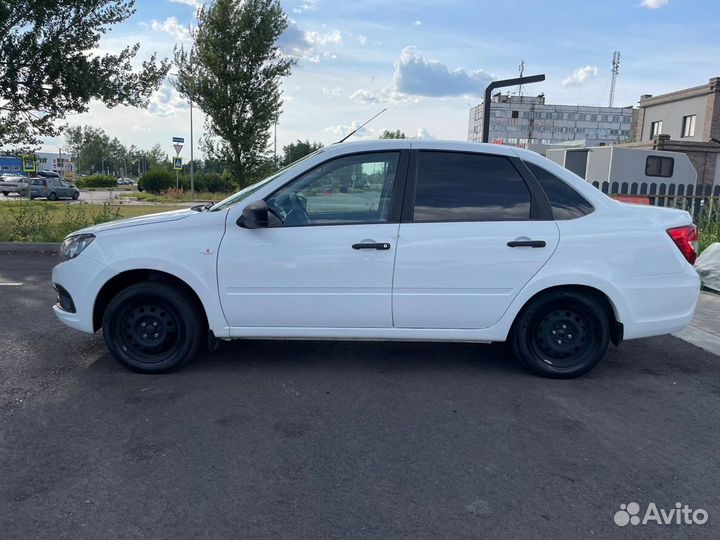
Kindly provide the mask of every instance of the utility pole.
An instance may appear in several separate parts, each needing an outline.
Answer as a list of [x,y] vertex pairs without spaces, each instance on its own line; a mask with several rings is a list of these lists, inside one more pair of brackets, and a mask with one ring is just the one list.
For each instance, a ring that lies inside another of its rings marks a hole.
[[[518,67],[519,71],[519,78],[522,79],[524,74],[524,66],[525,68],[524,60],[520,60],[522,61]],[[522,97],[522,84],[521,82],[518,86],[518,97]]]
[[[189,96],[190,106],[190,179],[191,195],[191,199],[194,200],[194,149],[193,126],[193,96],[191,95]],[[191,91],[194,95],[194,73],[193,75],[191,89]]]
[[190,171],[191,199],[194,200],[194,164],[193,141],[193,102],[191,97],[190,102]]
[[612,68],[612,72],[610,84],[609,107],[613,107],[614,101],[616,84],[619,73],[620,57],[620,51],[616,51],[613,53]]

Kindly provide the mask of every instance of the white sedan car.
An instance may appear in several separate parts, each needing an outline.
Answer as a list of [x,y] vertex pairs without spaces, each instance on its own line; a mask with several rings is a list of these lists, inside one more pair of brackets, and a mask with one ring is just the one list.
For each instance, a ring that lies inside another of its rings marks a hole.
[[696,256],[697,232],[687,211],[618,203],[567,170],[533,152],[511,147],[471,143],[405,140],[336,144],[322,149],[215,205],[112,222],[77,231],[66,238],[61,251],[66,259],[52,271],[59,300],[53,311],[68,326],[91,333],[102,328],[107,347],[117,360],[133,370],[156,373],[179,368],[204,347],[214,345],[218,339],[275,338],[496,342],[507,341],[521,362],[540,375],[569,379],[587,372],[601,360],[609,343],[675,332],[690,322],[698,299],[699,278],[692,264]]

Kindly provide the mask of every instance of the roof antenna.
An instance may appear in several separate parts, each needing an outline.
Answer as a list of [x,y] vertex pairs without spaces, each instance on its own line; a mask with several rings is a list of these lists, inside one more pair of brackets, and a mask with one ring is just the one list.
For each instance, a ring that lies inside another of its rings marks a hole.
[[333,144],[338,144],[342,143],[350,137],[381,114],[387,110],[387,106],[364,123],[348,134],[340,140]]

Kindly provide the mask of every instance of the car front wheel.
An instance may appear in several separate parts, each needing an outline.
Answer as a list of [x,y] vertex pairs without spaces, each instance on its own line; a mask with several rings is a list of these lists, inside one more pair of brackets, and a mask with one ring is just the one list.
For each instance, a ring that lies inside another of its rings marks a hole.
[[132,370],[145,373],[160,373],[175,370],[191,360],[198,350],[202,340],[204,325],[198,313],[199,309],[188,294],[179,288],[167,283],[155,281],[136,284],[124,289],[109,304],[103,317],[103,334],[108,349],[115,359]]
[[573,378],[584,374],[593,369],[602,358],[607,350],[610,334],[610,315],[604,305],[591,296],[573,291],[556,291],[540,297],[525,308],[515,323],[511,337],[511,346],[516,356],[531,370],[540,375],[555,378]]

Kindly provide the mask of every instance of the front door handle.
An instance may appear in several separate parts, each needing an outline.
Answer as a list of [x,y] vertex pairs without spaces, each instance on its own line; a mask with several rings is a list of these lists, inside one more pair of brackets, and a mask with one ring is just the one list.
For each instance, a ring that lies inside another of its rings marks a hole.
[[352,248],[357,250],[364,249],[386,250],[390,250],[390,243],[362,242],[360,243],[356,243],[352,245]]
[[517,240],[513,241],[506,242],[508,247],[523,247],[542,248],[546,246],[546,242],[541,240],[540,241],[534,240]]

